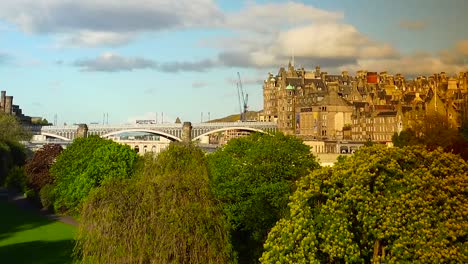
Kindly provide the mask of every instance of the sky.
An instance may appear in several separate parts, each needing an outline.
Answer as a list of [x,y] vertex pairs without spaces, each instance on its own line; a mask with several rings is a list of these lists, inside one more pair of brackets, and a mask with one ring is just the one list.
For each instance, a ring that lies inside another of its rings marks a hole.
[[249,96],[249,110],[261,110],[263,106],[262,84],[270,72],[275,74],[294,57],[294,66],[312,70],[318,65],[330,74],[340,74],[343,69],[353,74],[358,70],[387,71],[394,74],[401,73],[408,77],[431,74],[444,71],[451,75],[468,70],[468,3],[464,0],[421,0],[287,1],[272,1],[150,0],[1,0],[0,5],[0,90],[6,90],[27,115],[43,117],[59,125],[77,123],[108,122],[112,124],[130,123],[140,119],[156,119],[160,122],[174,122],[176,118],[195,123],[240,112],[237,92],[237,75],[239,71],[244,89]]

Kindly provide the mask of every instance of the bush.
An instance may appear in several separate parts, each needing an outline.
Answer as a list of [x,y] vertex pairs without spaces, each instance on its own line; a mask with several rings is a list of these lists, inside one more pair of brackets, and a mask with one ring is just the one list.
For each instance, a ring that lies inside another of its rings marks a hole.
[[14,190],[20,192],[25,192],[27,189],[26,182],[26,178],[23,167],[13,167],[9,172],[5,180],[5,186],[7,189]]
[[104,183],[113,179],[125,179],[132,176],[134,164],[138,157],[136,153],[128,146],[95,136],[85,138],[78,138],[58,156],[50,171],[54,179],[54,193],[55,197],[54,204],[55,211],[69,211],[70,215],[79,213],[82,203],[86,198],[90,191]]
[[54,181],[53,177],[50,174],[50,168],[55,161],[58,156],[63,150],[61,146],[57,144],[47,144],[40,149],[36,151],[31,159],[27,161],[25,166],[25,170],[27,178],[28,187],[38,192],[42,189],[42,187],[48,184],[52,184]]
[[42,207],[46,209],[51,209],[53,205],[55,199],[54,192],[54,186],[50,184],[45,184],[41,189],[39,193],[39,196]]
[[15,167],[20,167],[24,165],[27,156],[27,152],[24,146],[18,142],[8,141],[4,142],[0,141],[0,185],[6,185],[6,178],[11,170]]
[[82,216],[77,237],[76,255],[85,263],[208,263],[229,263],[234,262],[225,219],[216,205],[210,192],[205,154],[199,149],[191,145],[179,145],[173,143],[154,160],[147,156],[144,167],[137,173],[139,177],[121,180],[111,180],[92,192],[83,207]]

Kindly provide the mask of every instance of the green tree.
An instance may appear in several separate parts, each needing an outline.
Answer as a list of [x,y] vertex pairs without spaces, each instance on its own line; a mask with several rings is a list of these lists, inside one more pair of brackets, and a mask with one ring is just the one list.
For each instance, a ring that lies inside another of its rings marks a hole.
[[11,115],[7,115],[3,113],[0,113],[0,185],[4,185],[5,180],[11,169],[15,167],[20,167],[24,165],[27,155],[27,151],[25,147],[18,141],[23,140],[27,140],[31,135],[23,128],[15,117]]
[[137,154],[128,146],[95,136],[85,138],[78,138],[58,156],[50,171],[55,181],[54,194],[55,199],[54,206],[55,210],[68,210],[73,214],[79,212],[81,204],[91,190],[112,179],[123,179],[131,177],[134,164],[137,159]]
[[31,122],[36,125],[48,126],[52,125],[47,119],[43,118],[40,118]]
[[9,115],[2,113],[0,113],[0,140],[1,142],[5,142],[9,141],[11,142],[15,142],[23,140],[26,140],[30,138],[30,133],[24,129],[18,121],[15,116]]
[[234,246],[239,255],[239,260],[242,264],[255,262],[261,254],[263,243],[271,227],[282,217],[286,215],[288,198],[294,188],[294,184],[297,179],[308,174],[313,169],[319,167],[308,146],[304,145],[299,139],[278,133],[274,135],[256,133],[247,137],[231,140],[222,148],[208,156],[212,189],[215,196],[222,204],[223,210],[231,225]]
[[137,172],[138,176],[129,180],[117,180],[108,182],[92,193],[83,208],[77,239],[76,253],[84,263],[189,263],[193,264],[224,263],[234,262],[233,253],[230,244],[227,223],[218,207],[215,203],[209,188],[209,182],[205,155],[198,147],[173,143],[163,152],[159,154],[156,160],[149,156],[145,157],[145,165]]
[[424,145],[429,150],[433,150],[440,147],[447,152],[452,152],[458,154],[467,161],[468,159],[468,141],[465,140],[464,135],[464,124],[462,118],[462,126],[459,132],[455,127],[455,122],[450,121],[446,116],[436,113],[427,113],[423,120],[414,124],[412,128],[403,131],[398,134],[395,133],[392,138],[393,145],[399,147],[418,145]]
[[269,234],[261,261],[263,263],[410,263],[416,262],[427,263],[466,263],[468,259],[467,243],[468,227],[467,215],[468,209],[468,165],[459,156],[443,152],[440,148],[430,153],[422,147],[388,148],[381,146],[367,148],[362,148],[352,156],[335,164],[333,168],[328,167],[317,170],[299,181],[297,190],[291,197],[289,216],[279,221]]
[[392,137],[392,142],[394,146],[399,147],[409,146],[421,144],[414,131],[410,129],[408,129],[400,132],[399,134],[395,132],[393,136]]

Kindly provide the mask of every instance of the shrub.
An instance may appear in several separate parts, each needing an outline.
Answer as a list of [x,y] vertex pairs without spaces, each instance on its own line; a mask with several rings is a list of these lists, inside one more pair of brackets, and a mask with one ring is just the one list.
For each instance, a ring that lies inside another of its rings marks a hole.
[[207,263],[229,263],[234,261],[228,235],[226,223],[210,192],[206,161],[204,154],[200,149],[190,145],[171,144],[164,152],[160,153],[156,160],[146,157],[145,166],[138,172],[139,177],[121,180],[111,180],[92,192],[83,207],[82,216],[77,237],[76,255],[80,257],[83,263]]
[[104,183],[113,179],[123,179],[131,177],[133,171],[134,163],[137,159],[137,154],[128,146],[95,136],[85,138],[78,138],[58,156],[50,171],[54,179],[54,194],[55,196],[54,207],[56,211],[69,211],[70,214],[74,214],[79,213],[82,202],[86,199],[90,191]]
[[42,207],[46,209],[51,209],[53,205],[55,199],[54,192],[54,186],[50,184],[45,184],[41,189],[39,193],[39,196]]
[[26,185],[26,178],[23,167],[19,167],[15,166],[9,172],[5,180],[5,187],[8,189],[17,191],[21,192],[25,192],[27,188]]
[[27,161],[25,167],[25,171],[27,176],[27,180],[28,186],[37,192],[39,192],[44,185],[51,184],[55,181],[50,174],[50,168],[55,161],[58,156],[63,150],[61,146],[57,144],[47,144],[40,149],[36,151],[31,159]]

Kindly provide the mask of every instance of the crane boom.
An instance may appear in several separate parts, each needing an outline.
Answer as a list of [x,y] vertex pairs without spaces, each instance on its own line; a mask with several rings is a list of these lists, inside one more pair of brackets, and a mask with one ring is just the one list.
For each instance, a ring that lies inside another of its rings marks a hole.
[[243,122],[247,121],[246,120],[246,116],[248,107],[247,102],[248,104],[248,95],[246,92],[244,96],[244,92],[242,84],[241,77],[239,72],[237,72],[238,78],[238,88],[239,104],[242,105],[240,116],[240,120]]

